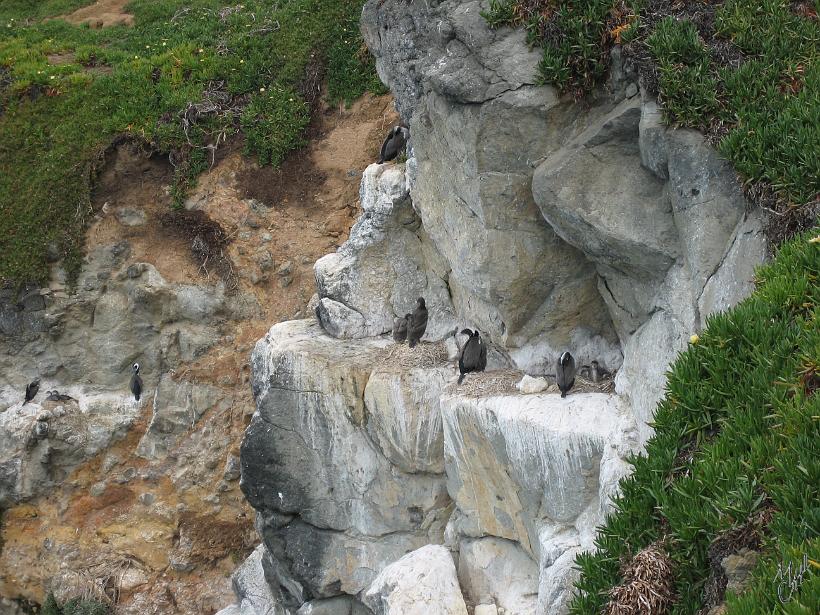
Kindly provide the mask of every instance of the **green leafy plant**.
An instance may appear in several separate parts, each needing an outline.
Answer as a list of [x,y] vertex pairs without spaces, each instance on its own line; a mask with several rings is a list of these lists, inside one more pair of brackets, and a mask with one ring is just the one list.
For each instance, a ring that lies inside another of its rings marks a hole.
[[768,520],[760,526],[762,558],[754,570],[752,585],[745,595],[729,598],[729,614],[783,612],[798,613],[817,612],[820,596],[817,575],[808,574],[789,606],[781,605],[776,594],[778,566],[805,556],[820,562],[820,460],[816,454],[820,436],[820,278],[820,244],[808,241],[820,233],[820,227],[785,244],[774,261],[757,272],[757,288],[752,296],[728,312],[711,316],[699,340],[673,362],[668,378],[667,393],[655,416],[655,433],[646,446],[646,454],[633,459],[634,473],[621,482],[622,495],[613,502],[615,511],[596,537],[597,554],[582,554],[576,561],[582,572],[572,613],[595,615],[606,605],[609,589],[620,582],[620,565],[645,547],[663,537],[675,566],[677,602],[671,613],[693,614],[703,607],[703,589],[710,575],[709,547],[715,540],[759,517]]
[[154,151],[171,155],[176,165],[172,194],[175,205],[180,206],[198,175],[210,165],[213,147],[242,131],[248,152],[266,164],[279,164],[290,150],[303,144],[302,131],[309,121],[310,108],[303,87],[311,71],[324,76],[330,103],[351,102],[367,91],[384,92],[357,28],[363,0],[248,0],[237,6],[209,0],[133,0],[126,9],[134,15],[134,25],[96,29],[43,18],[66,13],[91,2],[80,0],[4,0],[0,5],[0,281],[41,282],[48,278],[47,252],[60,253],[71,274],[79,272],[85,226],[91,212],[90,192],[105,148],[121,135],[147,143]]

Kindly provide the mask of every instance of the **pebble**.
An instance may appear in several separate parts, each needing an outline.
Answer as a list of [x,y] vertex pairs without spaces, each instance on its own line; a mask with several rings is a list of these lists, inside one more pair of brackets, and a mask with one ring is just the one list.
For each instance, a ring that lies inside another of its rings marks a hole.
[[106,482],[98,482],[91,486],[89,492],[92,497],[98,497],[103,494],[106,488]]
[[286,261],[278,268],[277,273],[280,277],[284,277],[290,275],[293,270],[293,264],[291,260]]
[[152,504],[155,500],[154,494],[149,492],[141,493],[138,500],[144,505],[148,505]]
[[269,242],[272,241],[272,235],[267,232],[263,232],[261,236],[261,241],[265,242]]

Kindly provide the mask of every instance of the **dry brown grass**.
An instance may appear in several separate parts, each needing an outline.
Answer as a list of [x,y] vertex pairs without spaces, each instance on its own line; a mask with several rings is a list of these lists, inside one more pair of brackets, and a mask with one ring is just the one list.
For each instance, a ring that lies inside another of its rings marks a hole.
[[442,367],[448,364],[448,356],[445,343],[441,341],[430,343],[421,342],[412,350],[406,343],[400,344],[392,344],[383,349],[378,358],[379,369],[385,371],[424,368]]
[[470,397],[486,397],[498,395],[520,394],[516,386],[523,376],[523,372],[511,369],[504,369],[491,371],[468,373],[461,385],[453,384],[447,389],[451,392]]
[[637,553],[624,569],[624,582],[610,591],[610,600],[605,611],[605,615],[661,615],[666,613],[675,600],[673,584],[674,573],[673,564],[660,543],[654,543],[648,547]]

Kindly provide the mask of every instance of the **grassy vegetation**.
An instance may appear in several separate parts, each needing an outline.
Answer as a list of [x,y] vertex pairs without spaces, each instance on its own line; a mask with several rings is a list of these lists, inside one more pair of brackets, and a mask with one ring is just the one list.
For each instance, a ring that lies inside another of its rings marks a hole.
[[[625,567],[638,552],[651,545],[662,545],[674,563],[675,614],[696,614],[714,595],[715,553],[739,536],[753,537],[762,553],[748,591],[728,599],[729,613],[820,613],[820,327],[820,243],[809,243],[820,228],[786,243],[773,263],[759,271],[756,294],[731,311],[711,318],[699,341],[679,357],[670,370],[668,392],[655,417],[656,432],[643,455],[633,460],[635,473],[621,484],[623,493],[597,539],[598,553],[577,559],[582,572],[572,609],[574,614],[600,614],[608,603],[610,590],[622,582]],[[600,86],[607,72],[612,45],[619,44],[638,64],[645,85],[657,94],[669,123],[709,131],[720,150],[749,182],[772,188],[785,208],[820,201],[820,1],[793,3],[782,0],[670,1],[662,0],[492,0],[485,16],[491,26],[511,25],[526,28],[530,44],[542,46],[541,79],[578,98]],[[796,572],[805,554],[812,563],[793,595],[783,604],[776,593],[789,563]]]
[[485,17],[492,26],[511,24],[526,28],[530,43],[542,46],[541,79],[579,97],[593,90],[606,75],[612,45],[622,43],[627,54],[650,57],[656,75],[659,99],[669,123],[707,130],[719,136],[718,148],[746,179],[773,187],[783,202],[797,206],[820,199],[820,34],[820,1],[805,2],[802,11],[786,0],[729,0],[722,2],[643,0],[492,0]]
[[777,598],[777,566],[798,565],[803,556],[820,563],[820,361],[820,243],[808,240],[820,232],[820,227],[810,235],[799,236],[783,247],[774,262],[758,271],[756,293],[729,312],[710,317],[700,339],[678,358],[670,371],[667,395],[659,406],[655,421],[656,433],[647,446],[646,455],[634,459],[634,474],[622,482],[622,495],[615,503],[615,511],[597,537],[598,554],[581,556],[578,561],[583,572],[572,613],[596,615],[608,601],[607,591],[620,582],[620,564],[653,542],[664,539],[674,564],[678,601],[671,613],[694,614],[703,606],[703,590],[710,573],[709,548],[716,539],[741,526],[763,510],[770,515],[752,585],[746,594],[729,599],[729,614],[764,613],[820,613],[820,570],[812,567],[791,600],[782,605]]
[[211,161],[208,147],[242,131],[249,154],[257,155],[262,163],[278,164],[288,152],[302,144],[302,133],[311,115],[302,88],[307,67],[319,63],[326,66],[330,102],[351,101],[367,90],[382,91],[369,56],[363,49],[357,23],[363,0],[246,0],[240,5],[217,0],[135,0],[126,7],[135,17],[134,27],[118,26],[99,30],[41,18],[70,11],[89,2],[82,0],[4,0],[0,5],[0,280],[17,282],[42,281],[47,277],[47,248],[52,243],[75,274],[80,264],[84,225],[89,211],[93,172],[105,148],[121,134],[147,142],[158,151],[170,154],[177,167],[173,195],[179,203],[193,180]]
[[69,600],[62,605],[58,604],[53,594],[50,593],[47,597],[45,602],[40,610],[40,615],[109,615],[111,611],[108,606],[93,600],[84,600],[77,598]]

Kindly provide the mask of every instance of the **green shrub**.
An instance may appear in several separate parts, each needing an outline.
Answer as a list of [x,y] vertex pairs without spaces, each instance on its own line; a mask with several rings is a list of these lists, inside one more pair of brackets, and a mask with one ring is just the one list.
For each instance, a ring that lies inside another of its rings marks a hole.
[[[300,94],[307,67],[318,58],[328,64],[327,87],[331,103],[354,100],[367,91],[384,92],[357,28],[363,0],[247,0],[240,5],[207,0],[133,0],[127,8],[135,17],[134,27],[119,26],[95,30],[58,20],[38,21],[43,16],[63,13],[90,2],[79,0],[5,0],[0,3],[0,281],[41,282],[48,278],[46,254],[50,242],[64,255],[71,274],[78,273],[95,166],[101,151],[119,135],[126,134],[147,141],[156,151],[173,154],[177,164],[172,192],[175,205],[181,204],[198,174],[210,164],[207,146],[243,130],[247,147],[262,163],[279,164],[288,152],[303,143],[301,133],[309,119],[309,110]],[[63,54],[67,63],[52,66],[47,59],[50,54]]]
[[[716,147],[730,160],[745,180],[771,186],[784,205],[798,206],[820,200],[820,19],[799,15],[791,3],[781,0],[728,0],[724,3],[647,3],[642,0],[627,1],[615,0],[493,0],[484,16],[490,26],[512,25],[526,28],[529,42],[544,49],[538,75],[543,81],[577,97],[593,92],[602,82],[608,69],[610,47],[617,42],[626,45],[625,53],[654,63],[658,79],[658,97],[668,122],[698,128],[722,136]],[[695,7],[700,16],[698,28],[688,17]],[[713,26],[703,15],[714,14]]]
[[598,614],[607,602],[607,591],[620,582],[619,564],[661,537],[666,537],[670,556],[676,565],[676,590],[680,598],[672,613],[696,613],[703,605],[702,591],[711,571],[706,549],[720,534],[744,524],[765,509],[771,516],[751,588],[743,596],[729,599],[729,614],[786,612],[815,613],[820,599],[820,585],[811,571],[788,607],[777,601],[777,565],[795,564],[803,555],[820,563],[820,457],[817,453],[820,440],[820,395],[814,391],[820,382],[820,243],[808,243],[820,231],[820,227],[785,244],[774,261],[757,272],[757,288],[752,296],[728,312],[710,316],[699,341],[676,359],[670,370],[666,395],[655,414],[655,434],[647,444],[646,454],[633,459],[634,473],[622,482],[622,494],[614,503],[614,512],[596,538],[598,553],[581,555],[577,561],[582,573],[572,611],[576,614]]

